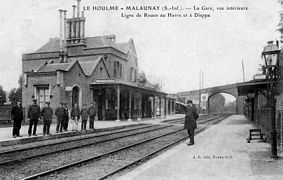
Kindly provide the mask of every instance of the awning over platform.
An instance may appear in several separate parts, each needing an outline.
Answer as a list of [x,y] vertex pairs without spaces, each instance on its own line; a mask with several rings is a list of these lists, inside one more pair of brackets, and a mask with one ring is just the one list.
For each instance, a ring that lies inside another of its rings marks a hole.
[[257,92],[258,91],[267,90],[268,86],[271,83],[265,80],[263,81],[252,81],[241,83],[237,83],[238,95],[241,96],[248,96],[253,94]]
[[119,82],[114,82],[110,81],[112,82],[100,83],[91,83],[90,86],[91,88],[95,88],[112,87],[118,86],[127,88],[135,90],[139,90],[145,93],[148,93],[153,94],[157,96],[161,95],[162,96],[166,96],[167,94],[167,93],[160,91],[155,90],[151,88],[140,86],[136,86],[132,85]]

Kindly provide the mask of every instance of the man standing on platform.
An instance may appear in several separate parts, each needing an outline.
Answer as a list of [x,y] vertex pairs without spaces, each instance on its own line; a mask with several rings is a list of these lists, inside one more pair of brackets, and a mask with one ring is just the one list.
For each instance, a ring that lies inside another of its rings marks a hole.
[[28,111],[28,117],[30,122],[28,132],[28,136],[31,136],[32,128],[33,124],[34,125],[33,134],[35,136],[37,136],[36,131],[38,120],[40,117],[40,108],[37,104],[37,99],[33,99],[33,104],[29,106]]
[[96,113],[95,107],[93,102],[92,104],[91,102],[91,105],[88,110],[89,120],[90,118],[89,127],[90,129],[94,129],[94,121]]
[[82,122],[81,126],[81,130],[85,130],[84,131],[86,130],[86,126],[88,117],[88,111],[86,107],[88,106],[85,104],[83,104],[83,107],[80,114],[81,116]]
[[78,128],[78,122],[80,118],[80,111],[77,104],[75,104],[73,109],[72,107],[71,116],[72,120],[74,120],[73,126],[72,130],[74,131],[75,129],[77,132]]
[[19,100],[16,105],[12,107],[11,113],[13,121],[13,131],[12,133],[14,138],[19,137],[23,137],[19,135],[21,134],[20,133],[21,123],[23,119],[23,112],[22,108],[21,103]]
[[64,103],[65,113],[64,123],[62,124],[64,124],[63,127],[64,131],[67,131],[68,130],[69,116],[69,111],[67,105],[67,103]]
[[60,132],[58,131],[62,132],[62,127],[63,129],[62,125],[64,124],[62,124],[64,120],[65,116],[65,107],[64,109],[63,104],[64,103],[60,102],[60,106],[56,109],[55,114],[57,117],[57,122],[56,133]]
[[198,114],[196,109],[191,100],[188,100],[187,102],[187,106],[185,110],[186,113],[185,118],[184,129],[187,129],[190,140],[190,142],[186,145],[193,145],[194,143],[194,132],[197,127],[196,121],[198,118]]
[[53,111],[51,107],[50,106],[50,102],[46,102],[46,105],[48,105],[41,110],[41,115],[43,119],[43,135],[50,135],[50,126],[52,122]]

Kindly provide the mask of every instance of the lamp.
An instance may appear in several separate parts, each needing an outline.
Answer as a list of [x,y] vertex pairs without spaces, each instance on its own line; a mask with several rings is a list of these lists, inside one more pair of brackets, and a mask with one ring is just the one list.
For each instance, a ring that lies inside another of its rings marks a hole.
[[270,71],[274,71],[278,65],[279,54],[281,50],[279,49],[277,45],[273,44],[273,41],[268,41],[268,45],[264,47],[262,54],[262,55],[264,58],[267,71],[267,76],[269,73],[273,73]]
[[265,46],[263,50],[262,55],[264,57],[266,68],[266,78],[270,83],[270,85],[268,89],[270,94],[269,98],[270,102],[271,114],[271,144],[272,158],[276,159],[278,158],[277,153],[277,134],[275,126],[275,110],[276,100],[274,96],[275,92],[274,94],[278,73],[277,72],[278,70],[279,54],[281,50],[279,49],[277,45],[273,44],[273,41],[269,41],[267,46]]

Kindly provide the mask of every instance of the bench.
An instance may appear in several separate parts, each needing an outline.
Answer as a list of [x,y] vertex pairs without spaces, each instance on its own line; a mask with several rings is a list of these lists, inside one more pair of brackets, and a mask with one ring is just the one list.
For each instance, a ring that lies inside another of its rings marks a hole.
[[251,140],[258,140],[260,139],[264,142],[266,142],[266,137],[263,136],[265,136],[261,131],[261,129],[250,129],[249,132],[249,137],[247,139],[247,143],[250,143]]

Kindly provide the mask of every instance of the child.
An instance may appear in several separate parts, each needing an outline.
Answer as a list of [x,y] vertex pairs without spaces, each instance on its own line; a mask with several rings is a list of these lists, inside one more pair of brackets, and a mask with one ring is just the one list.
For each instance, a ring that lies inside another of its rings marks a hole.
[[73,125],[72,130],[74,131],[78,131],[78,122],[80,118],[80,111],[77,104],[75,104],[74,107],[71,112],[71,117],[74,122],[73,121]]

